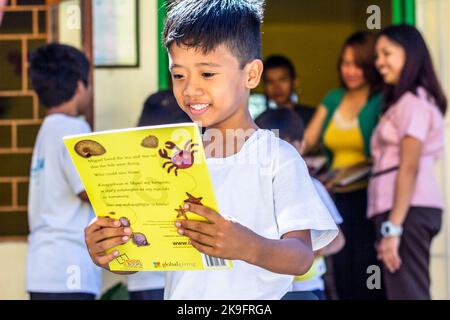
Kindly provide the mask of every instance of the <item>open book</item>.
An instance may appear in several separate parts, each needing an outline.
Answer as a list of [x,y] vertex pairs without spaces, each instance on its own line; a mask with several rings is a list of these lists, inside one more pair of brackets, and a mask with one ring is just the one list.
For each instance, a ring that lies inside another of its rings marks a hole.
[[319,176],[318,177],[319,180],[330,187],[335,190],[349,190],[362,184],[365,183],[371,172],[372,164],[368,161],[362,162],[349,167],[330,170]]
[[64,142],[83,183],[96,215],[120,220],[123,226],[131,226],[133,233],[129,242],[113,249],[119,251],[119,256],[110,263],[110,269],[116,271],[156,271],[179,270],[223,269],[231,268],[231,262],[202,254],[189,244],[187,238],[178,234],[174,222],[179,219],[205,220],[203,218],[182,208],[186,201],[204,205],[218,211],[218,207],[208,169],[199,129],[195,123],[186,123],[100,132],[75,136],[65,137]]

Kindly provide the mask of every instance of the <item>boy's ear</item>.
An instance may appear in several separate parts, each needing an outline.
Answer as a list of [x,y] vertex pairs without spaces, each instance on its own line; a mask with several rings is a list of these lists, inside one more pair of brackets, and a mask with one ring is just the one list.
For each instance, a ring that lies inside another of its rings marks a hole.
[[263,71],[263,62],[259,59],[255,59],[247,64],[245,68],[247,77],[246,82],[246,87],[251,90],[255,88],[259,85]]

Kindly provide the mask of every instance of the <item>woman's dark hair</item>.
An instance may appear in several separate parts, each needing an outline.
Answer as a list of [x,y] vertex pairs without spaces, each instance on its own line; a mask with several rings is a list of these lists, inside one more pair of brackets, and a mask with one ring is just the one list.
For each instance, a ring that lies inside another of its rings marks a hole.
[[286,108],[281,108],[277,109],[271,109],[267,110],[257,117],[255,122],[259,128],[272,130],[273,129],[278,129],[280,138],[284,140],[291,141],[296,141],[294,140],[302,141],[304,136],[304,124],[302,120],[298,114],[294,111],[290,109]]
[[407,92],[411,92],[417,94],[418,87],[423,87],[432,98],[444,116],[447,108],[447,99],[441,87],[433,67],[431,56],[424,40],[421,34],[415,27],[407,25],[397,25],[387,27],[380,32],[377,38],[384,36],[402,47],[405,52],[405,63],[399,81],[395,86],[389,85],[385,85],[385,99],[384,112],[393,104],[398,101],[401,96]]
[[372,33],[360,31],[349,36],[344,43],[339,56],[338,67],[340,82],[343,87],[347,88],[345,83],[343,80],[341,72],[341,68],[344,53],[347,48],[353,48],[355,59],[355,63],[359,68],[363,70],[364,77],[369,85],[371,94],[375,93],[381,90],[382,84],[382,79],[375,66],[375,37]]

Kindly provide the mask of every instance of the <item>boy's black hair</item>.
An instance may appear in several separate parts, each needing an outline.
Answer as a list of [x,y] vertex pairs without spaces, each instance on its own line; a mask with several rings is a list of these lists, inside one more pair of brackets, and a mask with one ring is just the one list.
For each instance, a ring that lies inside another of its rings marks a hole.
[[153,94],[148,97],[144,104],[143,110],[138,123],[138,126],[147,126],[167,124],[172,123],[176,123],[191,122],[191,120],[186,113],[182,111],[178,105],[176,100],[173,94],[172,90],[165,90]]
[[266,71],[271,69],[278,68],[284,68],[288,70],[290,75],[290,77],[292,80],[296,79],[296,73],[295,68],[292,62],[287,57],[280,55],[271,55],[265,59],[264,64],[263,80],[265,80],[265,75]]
[[169,50],[172,44],[184,45],[190,48],[199,49],[205,54],[212,52],[220,45],[224,44],[238,60],[241,68],[254,59],[261,59],[261,36],[260,29],[263,19],[263,12],[264,0],[174,0],[170,6],[163,34],[163,40],[165,47]]
[[81,81],[88,88],[89,78],[90,64],[86,56],[80,51],[70,46],[60,44],[52,43],[39,48],[30,54],[29,61],[29,72],[33,88],[36,92],[41,102],[45,107],[50,108],[57,106],[72,99],[77,89],[78,81]]
[[259,128],[272,130],[273,129],[278,129],[280,138],[291,142],[297,140],[302,142],[304,135],[304,124],[302,120],[298,114],[294,111],[290,109],[286,108],[280,108],[278,109],[271,109],[267,110],[260,115],[255,121],[255,122]]

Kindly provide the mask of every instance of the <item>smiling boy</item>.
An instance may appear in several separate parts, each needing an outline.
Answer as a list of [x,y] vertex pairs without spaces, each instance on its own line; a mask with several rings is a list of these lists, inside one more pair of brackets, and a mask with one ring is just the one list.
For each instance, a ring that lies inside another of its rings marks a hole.
[[[176,221],[177,232],[189,238],[192,245],[201,252],[210,256],[233,260],[233,268],[228,270],[175,271],[167,273],[165,299],[281,299],[289,289],[293,276],[306,273],[313,262],[313,251],[324,247],[337,235],[337,229],[315,191],[304,162],[293,147],[277,138],[270,131],[258,129],[251,117],[248,108],[249,92],[258,85],[262,72],[260,27],[263,17],[263,1],[241,0],[181,0],[174,2],[169,11],[164,32],[164,43],[169,52],[170,70],[173,80],[173,91],[179,105],[193,120],[205,128],[204,143],[207,150],[211,150],[207,162],[218,202],[220,215],[211,209],[189,202],[185,208],[206,218],[210,222]],[[108,263],[115,258],[116,252],[106,255],[105,251],[128,241],[131,230],[121,227],[117,220],[99,219],[86,229],[86,241],[91,257],[96,264],[108,269]]]

